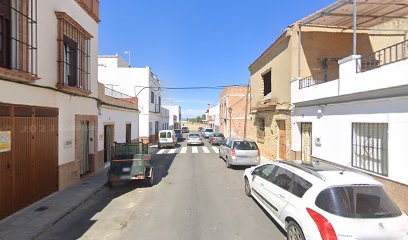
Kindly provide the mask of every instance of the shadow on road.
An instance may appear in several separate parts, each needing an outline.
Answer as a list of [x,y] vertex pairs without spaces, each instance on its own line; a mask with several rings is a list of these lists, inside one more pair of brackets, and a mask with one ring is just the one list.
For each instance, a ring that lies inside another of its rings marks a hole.
[[[50,229],[35,239],[47,240],[62,239],[80,239],[98,220],[97,215],[105,209],[111,202],[120,197],[141,188],[151,188],[143,181],[128,181],[124,182],[117,182],[112,189],[107,186],[68,215],[63,218]],[[177,154],[169,154],[163,155],[153,154],[151,163],[154,167],[154,185],[158,185],[162,180],[165,177],[169,174],[169,170]]]
[[273,219],[267,211],[254,199],[253,200],[264,213],[276,227],[286,238],[286,231],[277,223],[275,219]]

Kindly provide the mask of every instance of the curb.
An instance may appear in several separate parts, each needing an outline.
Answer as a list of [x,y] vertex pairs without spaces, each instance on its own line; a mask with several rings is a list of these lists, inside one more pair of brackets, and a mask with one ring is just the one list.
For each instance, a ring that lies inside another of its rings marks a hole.
[[53,222],[46,225],[36,234],[31,238],[34,239],[34,240],[41,236],[44,233],[56,224],[67,216],[78,208],[82,205],[87,201],[93,197],[98,193],[102,191],[107,185],[107,182],[104,183],[104,184],[97,188],[88,196],[79,202],[75,204],[70,208],[59,216],[54,220],[51,221]]

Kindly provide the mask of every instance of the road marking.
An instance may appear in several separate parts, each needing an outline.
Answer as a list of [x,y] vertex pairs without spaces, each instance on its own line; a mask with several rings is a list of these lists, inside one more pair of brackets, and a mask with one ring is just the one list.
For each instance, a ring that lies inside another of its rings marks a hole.
[[174,154],[175,153],[177,149],[172,149],[167,153],[170,154]]
[[192,153],[198,153],[198,148],[196,147],[192,147]]
[[206,153],[210,153],[209,149],[206,147],[202,147],[202,148],[205,154]]
[[157,154],[165,154],[163,153],[167,150],[164,149],[162,149],[158,151]]
[[187,151],[187,147],[182,147],[180,152],[181,154],[185,154]]
[[212,148],[215,153],[219,153],[219,149],[220,148],[216,147],[213,146]]

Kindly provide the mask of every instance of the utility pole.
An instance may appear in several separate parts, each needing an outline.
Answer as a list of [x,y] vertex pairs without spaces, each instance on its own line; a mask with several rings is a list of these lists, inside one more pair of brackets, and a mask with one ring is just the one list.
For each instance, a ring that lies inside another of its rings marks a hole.
[[247,91],[246,96],[245,114],[244,127],[244,139],[246,138],[247,130],[247,125],[248,111],[248,107],[249,91],[250,93],[249,87],[250,83],[250,79],[248,79]]
[[229,107],[228,112],[229,110],[229,137],[232,137],[232,107]]
[[353,0],[353,55],[357,55],[357,0]]

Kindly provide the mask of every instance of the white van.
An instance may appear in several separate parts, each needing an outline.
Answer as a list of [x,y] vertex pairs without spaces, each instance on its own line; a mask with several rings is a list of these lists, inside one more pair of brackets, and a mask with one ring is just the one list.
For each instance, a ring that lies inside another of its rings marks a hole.
[[177,139],[173,130],[163,130],[159,132],[159,138],[158,147],[159,149],[163,147],[171,147],[175,148],[177,143]]

